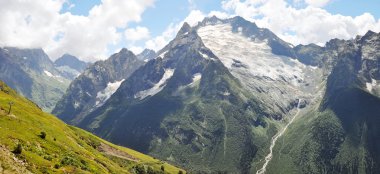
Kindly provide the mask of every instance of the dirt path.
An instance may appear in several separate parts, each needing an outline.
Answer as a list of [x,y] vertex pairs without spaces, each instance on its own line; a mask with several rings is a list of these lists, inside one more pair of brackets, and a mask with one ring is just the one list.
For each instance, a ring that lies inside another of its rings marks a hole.
[[132,161],[138,162],[140,160],[127,153],[113,147],[111,147],[111,146],[104,143],[101,143],[101,144],[98,148],[99,151],[104,153],[108,155],[114,156],[119,158],[126,159]]

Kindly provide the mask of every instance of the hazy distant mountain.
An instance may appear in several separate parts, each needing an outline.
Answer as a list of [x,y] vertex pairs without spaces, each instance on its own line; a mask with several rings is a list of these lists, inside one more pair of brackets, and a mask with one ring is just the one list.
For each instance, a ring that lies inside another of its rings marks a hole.
[[144,61],[145,62],[147,62],[152,59],[157,57],[157,55],[155,51],[153,50],[148,49],[144,49],[142,53],[141,51],[141,53],[137,55],[137,58]]
[[53,63],[42,49],[22,49],[10,47],[3,48],[0,48],[0,80],[2,80],[18,91],[19,93],[35,102],[46,111],[51,111],[58,100],[63,94],[70,82],[60,71],[56,69]]
[[85,62],[80,60],[76,57],[68,54],[64,54],[64,55],[57,59],[54,63],[54,64],[58,70],[60,70],[63,75],[64,73],[64,76],[72,80],[73,80],[87,68],[89,64]]

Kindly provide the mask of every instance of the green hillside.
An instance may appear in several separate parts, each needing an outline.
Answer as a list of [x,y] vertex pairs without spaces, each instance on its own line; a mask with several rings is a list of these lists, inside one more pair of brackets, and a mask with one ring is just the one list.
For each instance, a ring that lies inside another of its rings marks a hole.
[[[179,173],[180,169],[164,162],[132,150],[114,145],[91,134],[78,128],[67,125],[51,114],[45,113],[35,104],[19,95],[2,82],[0,80],[0,173],[103,173]],[[14,102],[9,115],[9,102]]]
[[279,143],[275,148],[275,155],[268,167],[268,173],[380,173],[380,168],[379,164],[380,158],[379,143],[380,127],[380,119],[379,115],[380,111],[380,99],[358,88],[350,88],[336,93],[332,98],[326,108],[315,108],[301,116],[290,128],[287,134],[278,141]]

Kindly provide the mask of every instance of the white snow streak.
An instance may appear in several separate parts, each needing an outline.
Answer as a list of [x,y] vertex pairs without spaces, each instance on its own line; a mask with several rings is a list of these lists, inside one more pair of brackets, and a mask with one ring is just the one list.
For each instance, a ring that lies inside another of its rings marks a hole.
[[51,77],[55,77],[54,76],[53,74],[46,70],[44,70],[44,72],[47,76]]
[[96,107],[99,107],[103,105],[120,86],[121,84],[125,79],[121,79],[123,80],[113,82],[113,83],[110,82],[108,83],[106,88],[101,91],[98,92],[96,98]]
[[136,94],[135,94],[134,98],[139,98],[140,100],[145,98],[149,96],[152,96],[156,94],[162,90],[165,86],[168,79],[169,80],[171,78],[174,73],[174,69],[165,69],[165,72],[163,76],[159,82],[155,84],[152,88],[146,90],[140,91]]

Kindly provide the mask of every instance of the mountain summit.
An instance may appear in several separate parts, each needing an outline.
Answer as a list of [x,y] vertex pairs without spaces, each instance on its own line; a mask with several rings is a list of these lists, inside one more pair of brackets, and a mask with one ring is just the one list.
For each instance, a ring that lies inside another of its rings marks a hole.
[[[379,45],[379,34],[371,32],[352,40],[330,40],[324,48],[314,44],[293,46],[278,37],[268,29],[260,28],[255,24],[238,17],[223,20],[212,16],[192,27],[184,23],[175,38],[146,63],[142,63],[127,75],[102,82],[102,86],[87,94],[85,90],[75,90],[75,86],[82,89],[90,84],[80,78],[98,79],[87,70],[77,80],[72,83],[69,90],[55,110],[59,117],[70,123],[77,125],[115,143],[127,146],[185,167],[193,172],[208,173],[216,172],[243,173],[267,172],[272,173],[323,173],[323,171],[332,171],[336,173],[355,173],[359,170],[375,174],[380,168],[377,148],[379,132],[375,125],[379,125],[378,109],[379,71],[378,66],[380,58],[377,49]],[[117,57],[129,51],[123,50],[105,62],[111,62]],[[102,100],[95,96],[102,96],[107,91],[113,91]],[[103,74],[114,71],[104,68]],[[358,146],[363,150],[352,153]],[[96,62],[92,67],[96,69]]]

